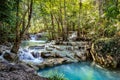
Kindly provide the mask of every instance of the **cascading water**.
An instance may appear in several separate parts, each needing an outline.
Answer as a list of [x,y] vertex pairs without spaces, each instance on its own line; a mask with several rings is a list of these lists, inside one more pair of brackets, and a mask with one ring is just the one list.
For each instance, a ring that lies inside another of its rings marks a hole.
[[30,35],[30,40],[36,40],[37,38],[37,36],[35,35]]
[[35,35],[30,35],[30,40],[28,41],[23,41],[20,49],[19,50],[19,59],[24,62],[26,63],[37,64],[41,64],[39,63],[43,62],[43,58],[41,56],[41,50],[42,52],[44,50],[44,46],[40,46],[45,44],[43,43],[47,42],[42,40],[37,40],[37,36]]
[[68,40],[72,41],[70,40],[76,40],[77,36],[77,32],[76,31],[72,33],[68,38]]
[[24,62],[29,63],[38,64],[42,62],[43,62],[43,60],[40,55],[40,52],[34,50],[24,49],[21,48],[19,52],[19,59]]

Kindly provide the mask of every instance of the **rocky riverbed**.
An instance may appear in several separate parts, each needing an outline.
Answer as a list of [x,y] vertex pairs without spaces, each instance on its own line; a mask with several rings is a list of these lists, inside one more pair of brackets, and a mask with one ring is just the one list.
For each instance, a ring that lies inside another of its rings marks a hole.
[[[45,78],[40,77],[36,74],[36,70],[47,67],[54,66],[66,63],[69,63],[82,61],[86,61],[88,56],[89,51],[88,50],[90,47],[88,43],[89,42],[64,42],[64,43],[60,45],[56,45],[56,44],[52,42],[52,43],[43,44],[43,45],[34,46],[30,46],[26,48],[23,48],[19,50],[18,55],[15,54],[10,52],[11,48],[12,48],[12,44],[10,43],[6,45],[0,45],[0,76],[0,80],[11,80],[15,79],[20,80],[48,80]],[[13,63],[16,59],[18,56],[18,61],[17,63]],[[38,63],[34,63],[36,62],[38,62]],[[35,59],[35,62],[34,61]]]
[[63,44],[59,45],[57,45],[53,42],[47,43],[40,45],[42,44],[35,46],[27,46],[27,48],[21,48],[18,53],[18,55],[17,55],[13,53],[10,52],[10,51],[12,47],[12,45],[11,44],[7,45],[0,45],[0,60],[3,61],[13,62],[16,58],[18,56],[19,60],[26,63],[31,65],[31,64],[33,65],[35,69],[42,68],[49,66],[53,66],[65,63],[69,63],[82,61],[86,61],[89,56],[89,51],[90,47],[88,42],[84,42],[82,41],[80,42],[63,42]]
[[29,66],[24,63],[17,63],[19,64],[4,62],[0,62],[0,80],[47,80],[49,79],[38,76],[36,72],[33,68]]
[[[41,63],[36,62],[39,64],[33,64],[39,68],[45,68],[43,67],[53,66],[65,63],[69,63],[82,61],[86,61],[89,56],[90,44],[91,43],[80,41],[82,42],[64,42],[60,45],[56,45],[56,44],[53,40],[52,42],[38,45],[36,46],[37,45],[27,46],[28,47],[24,50],[22,50],[21,55],[24,55],[25,52],[22,51],[26,51],[27,53],[27,57],[28,55],[28,53],[35,58],[38,58],[40,60],[41,58],[41,62],[39,61]],[[31,60],[30,58],[29,56],[27,59]],[[30,64],[32,64],[32,63],[30,60]],[[25,61],[26,63],[26,60]]]

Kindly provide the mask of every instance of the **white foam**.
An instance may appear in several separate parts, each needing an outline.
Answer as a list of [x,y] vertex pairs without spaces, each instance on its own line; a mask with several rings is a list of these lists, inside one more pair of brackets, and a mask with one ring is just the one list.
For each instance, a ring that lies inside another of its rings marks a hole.
[[32,55],[30,50],[26,49],[20,49],[19,51],[19,55],[18,55],[20,60],[27,63],[38,64],[39,64],[44,61],[43,60],[39,55],[36,59],[33,55]]

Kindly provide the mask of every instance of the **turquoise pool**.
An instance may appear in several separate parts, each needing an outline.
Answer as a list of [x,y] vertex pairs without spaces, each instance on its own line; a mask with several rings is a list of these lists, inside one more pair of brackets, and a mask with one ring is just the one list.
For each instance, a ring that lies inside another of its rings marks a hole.
[[93,65],[89,62],[83,62],[81,63],[74,63],[61,65],[53,67],[51,67],[39,70],[38,73],[43,76],[46,77],[47,75],[47,77],[51,75],[52,72],[52,75],[55,71],[56,72],[60,74],[63,74],[64,76],[65,77],[69,79],[70,80],[120,80],[120,71],[113,71],[101,68],[95,65]]

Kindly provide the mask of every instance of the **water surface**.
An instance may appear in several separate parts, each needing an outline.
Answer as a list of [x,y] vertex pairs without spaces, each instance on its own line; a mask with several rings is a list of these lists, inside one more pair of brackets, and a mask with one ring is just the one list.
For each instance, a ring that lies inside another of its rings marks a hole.
[[53,74],[54,72],[58,72],[59,74],[63,74],[64,76],[65,77],[69,79],[70,80],[120,80],[120,72],[118,71],[112,71],[98,67],[94,65],[92,65],[88,62],[84,62],[80,63],[75,63],[62,65],[49,68],[46,68],[38,71],[39,74],[45,77],[47,77],[51,75],[51,73]]

